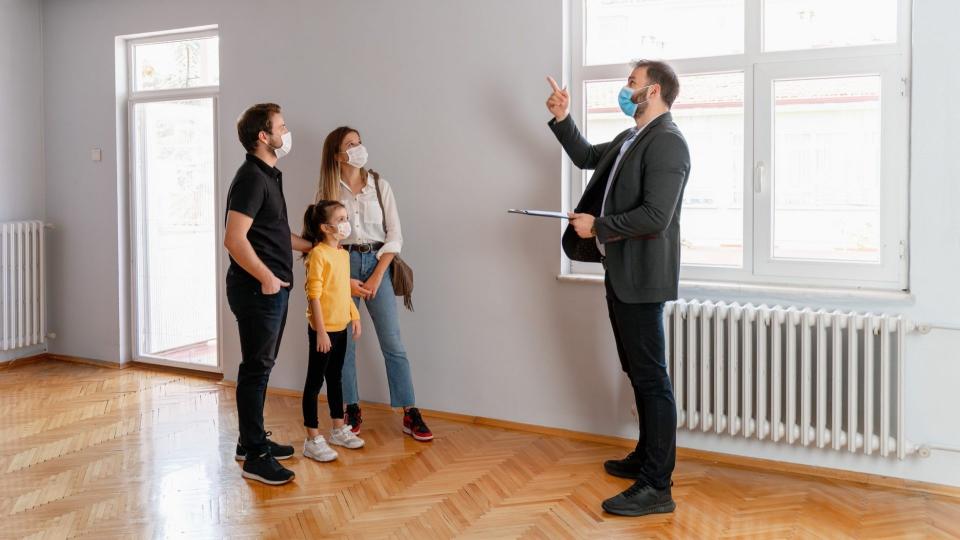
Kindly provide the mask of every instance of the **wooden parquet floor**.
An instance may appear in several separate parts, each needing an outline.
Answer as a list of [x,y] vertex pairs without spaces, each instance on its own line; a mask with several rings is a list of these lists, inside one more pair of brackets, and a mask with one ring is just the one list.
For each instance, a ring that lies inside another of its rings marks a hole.
[[[359,451],[342,450],[338,461],[324,465],[298,457],[284,462],[298,473],[295,483],[273,488],[241,479],[233,454],[237,433],[233,388],[203,378],[138,368],[117,370],[51,361],[0,370],[0,538],[398,538],[512,538],[535,539],[590,538],[960,538],[960,499],[821,479],[748,470],[689,459],[678,462],[673,494],[679,506],[674,514],[642,518],[622,518],[603,514],[599,502],[630,484],[603,474],[601,461],[624,454],[620,447],[428,418],[437,438],[430,444],[418,443],[400,433],[400,416],[388,410],[366,410],[363,435],[368,445]],[[274,438],[303,448],[299,399],[270,394],[265,418]]]

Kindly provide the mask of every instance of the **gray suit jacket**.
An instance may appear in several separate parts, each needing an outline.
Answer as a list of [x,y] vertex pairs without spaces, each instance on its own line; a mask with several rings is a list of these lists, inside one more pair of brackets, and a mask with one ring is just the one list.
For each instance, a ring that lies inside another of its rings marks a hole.
[[[604,262],[608,278],[618,299],[626,303],[654,303],[677,299],[680,264],[680,206],[690,170],[689,150],[684,138],[668,112],[652,121],[626,151],[613,176],[604,216],[596,219],[597,237],[607,251]],[[629,137],[629,130],[621,133],[611,142],[592,146],[583,137],[569,115],[563,122],[550,121],[549,125],[574,164],[581,169],[595,171],[574,212],[599,216],[608,178],[624,141]],[[569,225],[562,238],[563,249],[571,260],[601,263],[601,255],[594,238],[580,239]]]

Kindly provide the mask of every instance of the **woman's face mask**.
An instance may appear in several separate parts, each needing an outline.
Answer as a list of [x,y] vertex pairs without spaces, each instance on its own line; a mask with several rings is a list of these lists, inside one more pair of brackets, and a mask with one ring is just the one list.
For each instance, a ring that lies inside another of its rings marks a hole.
[[367,163],[368,157],[367,149],[361,144],[350,148],[345,151],[348,157],[347,164],[357,168],[362,168]]

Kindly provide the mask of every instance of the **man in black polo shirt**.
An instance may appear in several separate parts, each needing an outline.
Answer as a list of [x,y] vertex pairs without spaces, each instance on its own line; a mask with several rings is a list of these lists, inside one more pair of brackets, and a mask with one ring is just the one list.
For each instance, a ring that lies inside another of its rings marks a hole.
[[277,356],[286,320],[290,288],[292,283],[292,250],[305,251],[311,249],[309,243],[290,232],[282,186],[282,173],[275,166],[279,158],[289,152],[292,139],[277,104],[257,104],[244,112],[237,124],[240,141],[248,153],[232,181],[227,198],[226,230],[224,244],[230,255],[231,262],[226,279],[228,301],[238,323],[242,357],[238,373],[236,395],[240,436],[235,458],[244,462],[242,476],[273,485],[281,485],[294,479],[294,473],[280,465],[277,460],[291,457],[295,451],[292,446],[278,444],[268,439],[264,428],[263,411],[268,378]]

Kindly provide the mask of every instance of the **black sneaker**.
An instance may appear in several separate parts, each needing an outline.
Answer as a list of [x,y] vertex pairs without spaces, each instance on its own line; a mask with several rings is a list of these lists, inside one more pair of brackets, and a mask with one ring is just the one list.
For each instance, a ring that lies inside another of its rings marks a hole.
[[360,426],[362,422],[361,410],[358,404],[350,404],[346,406],[345,419],[345,423],[351,427],[351,431],[355,434],[360,434]]
[[643,481],[638,481],[619,495],[606,500],[602,504],[602,509],[611,514],[634,517],[660,513],[670,513],[675,510],[676,505],[672,498],[670,487],[662,490],[655,489]]
[[295,477],[295,473],[285,468],[268,452],[258,457],[253,457],[246,459],[243,465],[242,477],[254,480],[270,485],[281,485],[292,481]]
[[609,474],[618,477],[632,479],[636,480],[641,478],[642,463],[642,459],[637,451],[633,451],[623,459],[619,460],[607,460],[604,464],[604,469]]
[[[293,446],[279,444],[267,438],[268,450],[273,457],[278,460],[282,460],[287,459],[293,456],[295,452]],[[236,452],[235,459],[238,461],[244,461],[247,457],[246,449],[244,448],[238,443],[236,447]],[[265,435],[268,437],[273,433],[268,431]]]

